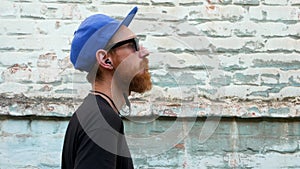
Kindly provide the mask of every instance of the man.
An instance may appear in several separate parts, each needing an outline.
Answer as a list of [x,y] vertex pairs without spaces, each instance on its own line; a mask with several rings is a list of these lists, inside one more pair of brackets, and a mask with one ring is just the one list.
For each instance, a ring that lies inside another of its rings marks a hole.
[[133,168],[133,164],[126,140],[124,136],[124,129],[122,120],[120,117],[119,111],[125,104],[130,108],[128,97],[132,91],[142,93],[151,89],[150,75],[148,71],[148,61],[146,57],[150,54],[144,47],[139,47],[136,36],[128,27],[130,23],[137,11],[135,6],[122,22],[120,22],[108,16],[100,14],[93,15],[84,20],[75,32],[71,47],[71,53],[70,57],[73,64],[76,69],[88,72],[87,79],[92,85],[91,91],[71,118],[67,129],[64,142],[62,156],[62,169],[93,169],[129,169]]

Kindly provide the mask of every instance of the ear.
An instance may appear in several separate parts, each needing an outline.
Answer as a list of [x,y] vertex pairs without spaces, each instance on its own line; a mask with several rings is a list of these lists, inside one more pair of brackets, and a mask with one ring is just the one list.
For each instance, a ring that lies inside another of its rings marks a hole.
[[103,50],[104,49],[99,49],[96,53],[96,59],[99,65],[104,68],[112,70],[113,69],[113,65],[112,65],[109,57],[108,56],[107,51]]

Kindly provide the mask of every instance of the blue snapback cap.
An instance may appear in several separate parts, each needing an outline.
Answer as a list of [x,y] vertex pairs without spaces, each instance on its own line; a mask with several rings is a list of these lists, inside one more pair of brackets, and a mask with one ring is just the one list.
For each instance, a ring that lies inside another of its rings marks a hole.
[[134,7],[125,18],[122,22],[120,22],[106,15],[102,14],[96,14],[91,16],[87,18],[81,23],[79,27],[74,33],[74,37],[72,41],[71,48],[70,59],[75,68],[79,70],[88,72],[92,69],[96,62],[96,57],[95,57],[97,50],[101,49],[105,49],[105,48],[110,40],[119,29],[123,25],[128,26],[131,22],[135,15],[138,9],[137,7]]

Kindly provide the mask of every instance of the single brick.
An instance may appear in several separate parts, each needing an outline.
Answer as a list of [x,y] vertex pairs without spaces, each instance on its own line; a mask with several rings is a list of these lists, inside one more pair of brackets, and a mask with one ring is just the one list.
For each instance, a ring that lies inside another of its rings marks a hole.
[[242,5],[259,5],[260,4],[260,0],[233,0],[233,4]]
[[264,0],[263,4],[270,5],[287,5],[288,1],[289,0]]
[[4,120],[6,121],[2,121],[1,126],[1,131],[5,133],[12,134],[16,134],[21,135],[21,134],[25,135],[26,134],[30,134],[30,128],[29,130],[30,122],[31,121],[23,120]]

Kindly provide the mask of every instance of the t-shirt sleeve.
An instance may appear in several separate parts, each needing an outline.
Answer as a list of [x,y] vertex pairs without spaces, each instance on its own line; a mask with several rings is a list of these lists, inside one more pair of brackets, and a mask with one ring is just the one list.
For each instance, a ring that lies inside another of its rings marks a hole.
[[[112,153],[117,149],[118,140],[116,136],[114,134],[107,130],[101,130],[102,134],[100,135],[105,136],[105,138],[101,138],[101,136],[97,137],[93,137],[93,141],[86,133],[84,133],[78,138],[80,138],[80,142],[76,156],[74,168],[77,169],[115,169],[117,165],[117,157],[116,153]],[[105,144],[105,147],[101,146]],[[98,132],[100,131],[95,131]]]

